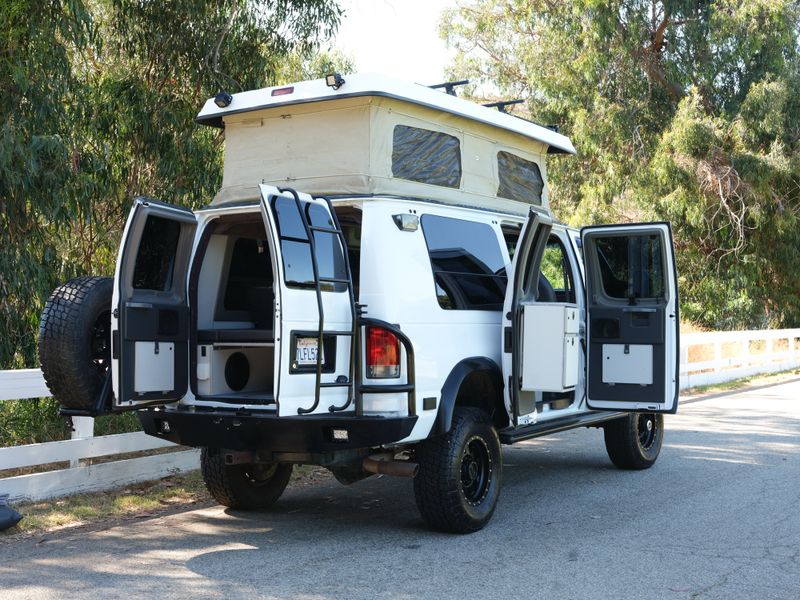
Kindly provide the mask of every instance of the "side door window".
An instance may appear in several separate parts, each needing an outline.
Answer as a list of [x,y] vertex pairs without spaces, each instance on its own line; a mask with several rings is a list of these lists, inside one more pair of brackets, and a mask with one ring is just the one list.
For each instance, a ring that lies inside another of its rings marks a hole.
[[545,247],[540,270],[540,276],[538,284],[539,290],[538,302],[576,303],[576,297],[572,270],[564,247],[560,239],[555,235],[551,235]]

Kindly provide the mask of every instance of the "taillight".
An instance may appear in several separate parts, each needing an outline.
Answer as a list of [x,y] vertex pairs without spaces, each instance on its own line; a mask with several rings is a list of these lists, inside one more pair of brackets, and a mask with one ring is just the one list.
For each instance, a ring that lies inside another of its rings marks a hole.
[[367,369],[366,374],[368,378],[395,378],[400,376],[400,344],[398,338],[390,332],[380,327],[368,326],[366,330],[366,357]]

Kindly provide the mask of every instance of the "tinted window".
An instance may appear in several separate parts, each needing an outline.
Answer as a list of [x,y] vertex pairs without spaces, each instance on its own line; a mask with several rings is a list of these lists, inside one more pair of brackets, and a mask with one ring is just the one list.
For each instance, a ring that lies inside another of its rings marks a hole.
[[148,215],[140,242],[134,267],[133,286],[136,289],[163,291],[169,290],[172,284],[174,264],[181,228],[181,223],[153,215]]
[[495,231],[487,224],[429,215],[423,215],[422,226],[432,265],[438,301],[442,308],[462,310],[502,310],[506,286],[506,275],[500,245]]
[[604,293],[611,298],[627,299],[650,298],[662,298],[665,294],[664,264],[661,237],[657,235],[642,235],[638,236],[612,236],[595,238],[595,245]]
[[534,162],[526,160],[507,152],[499,152],[497,156],[499,184],[497,194],[498,196],[538,205],[542,205],[543,180],[539,166]]
[[226,310],[249,310],[252,305],[253,289],[271,288],[273,280],[270,258],[266,241],[246,238],[240,238],[235,241],[231,257],[227,283],[223,305]]
[[[314,288],[314,277],[310,242],[295,201],[281,196],[273,198],[273,208],[276,215],[281,247],[285,280],[288,287]],[[335,234],[317,231],[313,232],[320,278],[346,279],[346,270],[341,246]],[[329,214],[321,205],[301,202],[302,210],[306,211],[306,218],[310,225],[322,227],[334,227]],[[345,291],[346,284],[323,282],[320,287],[326,291]]]
[[393,132],[392,173],[394,177],[441,186],[456,188],[460,187],[461,171],[460,142],[456,137],[440,132],[401,125],[396,125]]

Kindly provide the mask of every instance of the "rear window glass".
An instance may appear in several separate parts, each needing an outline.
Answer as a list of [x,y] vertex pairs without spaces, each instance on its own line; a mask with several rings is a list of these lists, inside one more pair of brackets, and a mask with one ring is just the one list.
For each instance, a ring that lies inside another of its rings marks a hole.
[[542,205],[543,180],[539,166],[535,162],[529,161],[508,152],[499,152],[497,156],[499,185],[497,195],[502,197],[538,205]]
[[175,258],[181,231],[181,223],[153,215],[148,215],[140,241],[135,263],[132,283],[134,289],[161,291],[168,291],[172,285]]
[[[280,241],[285,280],[288,287],[314,288],[314,277],[311,245],[303,223],[295,200],[278,196],[273,199],[273,208],[276,218]],[[342,247],[335,234],[326,232],[314,231],[313,235],[320,278],[346,279],[347,275]],[[306,213],[306,218],[310,225],[333,228],[334,225],[328,212],[321,205],[301,202],[301,207]],[[345,291],[347,286],[343,283],[321,282],[322,291]]]
[[393,132],[392,171],[393,177],[435,185],[456,188],[460,186],[462,168],[461,164],[460,143],[456,137],[440,132],[401,125],[396,125]]
[[595,239],[595,245],[603,289],[607,297],[619,299],[664,298],[666,288],[662,242],[660,235],[650,235],[628,236],[602,236]]
[[431,262],[439,305],[444,309],[463,310],[502,310],[507,278],[500,243],[494,229],[487,224],[430,215],[423,215],[421,222]]

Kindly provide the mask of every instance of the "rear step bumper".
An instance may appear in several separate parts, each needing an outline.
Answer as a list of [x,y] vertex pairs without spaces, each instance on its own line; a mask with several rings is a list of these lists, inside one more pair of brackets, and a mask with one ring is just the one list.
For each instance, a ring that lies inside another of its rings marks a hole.
[[267,452],[296,453],[325,453],[351,449],[371,448],[400,441],[410,434],[417,420],[417,416],[390,417],[370,416],[355,417],[351,414],[288,416],[279,417],[274,414],[237,414],[234,410],[182,411],[148,409],[137,412],[144,430],[148,434],[183,445],[198,447],[210,447]]

